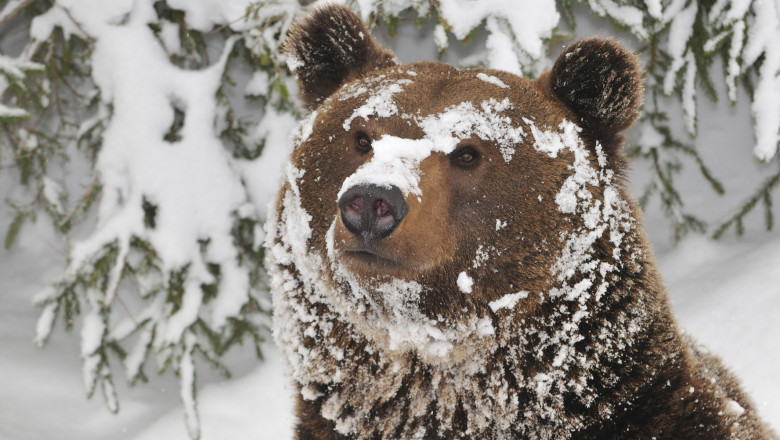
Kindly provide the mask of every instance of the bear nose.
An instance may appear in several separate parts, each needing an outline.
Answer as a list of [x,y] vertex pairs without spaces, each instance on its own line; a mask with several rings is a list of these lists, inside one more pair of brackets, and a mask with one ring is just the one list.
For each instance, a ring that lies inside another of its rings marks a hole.
[[338,202],[343,223],[350,232],[361,237],[367,241],[381,239],[390,235],[401,222],[409,210],[400,190],[394,186],[384,187],[376,185],[357,185],[347,190],[341,197]]

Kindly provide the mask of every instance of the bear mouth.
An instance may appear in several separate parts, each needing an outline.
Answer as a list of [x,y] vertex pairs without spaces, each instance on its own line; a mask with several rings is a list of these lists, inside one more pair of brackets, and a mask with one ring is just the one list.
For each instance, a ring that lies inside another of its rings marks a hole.
[[397,266],[397,262],[389,258],[383,256],[373,250],[365,249],[357,249],[355,250],[348,250],[344,251],[344,256],[372,265]]
[[371,278],[389,276],[393,277],[402,275],[408,271],[405,265],[393,256],[374,248],[363,245],[349,247],[340,251],[340,258],[342,263],[348,271],[360,277],[366,277]]

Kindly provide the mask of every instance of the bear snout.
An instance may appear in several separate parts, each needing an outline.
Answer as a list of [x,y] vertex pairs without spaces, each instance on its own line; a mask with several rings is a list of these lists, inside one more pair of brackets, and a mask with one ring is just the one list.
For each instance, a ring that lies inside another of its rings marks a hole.
[[357,185],[347,190],[341,197],[338,202],[343,224],[350,233],[360,237],[367,243],[371,241],[383,239],[391,234],[403,220],[409,209],[399,188],[392,186],[387,187],[375,185]]

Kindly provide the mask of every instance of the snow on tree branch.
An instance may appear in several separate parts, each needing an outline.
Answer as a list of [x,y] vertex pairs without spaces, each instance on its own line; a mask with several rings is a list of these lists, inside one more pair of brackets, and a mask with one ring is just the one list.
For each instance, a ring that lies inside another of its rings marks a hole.
[[780,52],[777,47],[780,36],[780,2],[766,0],[751,2],[753,14],[752,21],[743,52],[743,62],[745,66],[753,66],[763,55],[763,61],[758,69],[759,77],[753,98],[752,110],[755,121],[757,142],[754,152],[759,159],[767,161],[775,156],[780,138],[780,80]]
[[[117,356],[123,363],[129,381],[144,380],[144,365],[151,354],[156,355],[160,371],[170,368],[180,376],[188,430],[193,438],[199,437],[194,356],[199,355],[228,375],[218,358],[233,344],[249,337],[259,351],[269,308],[262,294],[260,211],[255,206],[267,203],[277,172],[252,168],[241,159],[244,150],[261,149],[269,132],[249,133],[247,124],[235,118],[226,90],[229,63],[240,54],[254,61],[253,44],[276,51],[298,8],[295,4],[260,7],[261,12],[276,11],[276,15],[248,17],[249,1],[195,6],[192,2],[156,2],[150,1],[56,4],[37,14],[30,25],[30,41],[19,60],[2,57],[0,67],[7,76],[21,82],[27,72],[42,72],[45,66],[28,60],[79,46],[89,71],[72,58],[55,63],[88,73],[89,83],[68,85],[74,95],[94,101],[92,115],[74,124],[68,120],[58,132],[80,142],[97,132],[94,166],[99,189],[96,225],[87,236],[71,241],[67,268],[60,278],[34,298],[44,308],[38,323],[36,342],[45,344],[59,316],[69,328],[80,313],[84,382],[89,397],[100,387],[110,411],[119,410],[109,356]],[[268,123],[276,119],[279,130],[290,130],[294,120],[283,124],[273,106],[290,99],[279,63],[269,62],[261,66],[276,89],[261,91],[268,102]],[[42,198],[52,210],[57,227],[67,233],[64,188],[44,174],[40,177]],[[259,180],[242,174],[254,171],[266,176],[263,189],[248,191],[245,182]],[[202,33],[222,25],[224,32],[212,38],[208,47]],[[214,44],[222,46],[214,61],[209,60]],[[83,88],[93,86],[99,93],[84,95]],[[246,37],[239,43],[237,30],[247,31]],[[265,164],[282,168],[279,159]],[[273,138],[275,144],[287,145],[285,139]],[[273,34],[254,34],[261,27]],[[47,74],[63,73],[49,68]],[[58,141],[51,148],[64,148]]]
[[[549,38],[559,21],[559,15],[553,2],[505,0],[486,2],[476,2],[465,0],[443,0],[438,3],[439,13],[445,28],[451,31],[457,39],[465,40],[483,21],[487,20],[488,41],[487,46],[488,56],[492,67],[499,68],[515,73],[520,74],[523,70],[519,62],[509,61],[518,58],[518,54],[512,54],[512,42],[524,53],[529,61],[539,61],[543,56],[544,41]],[[503,22],[505,26],[498,25]]]
[[[25,83],[25,79],[28,75],[42,72],[45,69],[43,65],[22,59],[15,59],[0,54],[0,91],[0,95],[4,95],[9,89],[15,90],[22,98],[27,97],[32,93]],[[24,119],[30,116],[25,109],[17,107],[10,107],[0,103],[0,121],[7,122]]]

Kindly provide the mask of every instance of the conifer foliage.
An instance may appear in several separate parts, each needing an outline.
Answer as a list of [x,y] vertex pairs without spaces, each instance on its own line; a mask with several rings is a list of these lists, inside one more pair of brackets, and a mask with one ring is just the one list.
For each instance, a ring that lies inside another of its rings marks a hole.
[[[10,0],[0,3],[0,44],[29,32],[18,56],[0,54],[0,173],[12,173],[26,191],[8,204],[14,216],[5,235],[4,248],[10,249],[29,221],[45,216],[67,245],[67,266],[61,276],[34,298],[41,309],[36,341],[43,346],[59,322],[67,329],[80,327],[84,382],[89,397],[99,390],[111,411],[120,409],[113,383],[119,373],[131,383],[146,381],[149,371],[175,373],[179,378],[190,437],[198,438],[196,358],[229,376],[221,355],[237,344],[250,344],[261,357],[261,343],[267,334],[270,307],[264,285],[262,223],[287,151],[288,138],[302,112],[294,95],[296,89],[280,49],[291,23],[305,12],[308,1],[291,0],[196,2],[185,0],[90,1]],[[487,39],[463,65],[481,64],[531,77],[550,67],[552,43],[569,39],[577,12],[588,11],[634,36],[647,70],[644,114],[632,154],[650,165],[656,173],[641,199],[660,198],[676,238],[690,231],[710,232],[706,221],[688,213],[675,181],[690,158],[717,194],[726,191],[694,148],[673,129],[661,100],[671,95],[679,98],[688,135],[696,136],[696,105],[718,98],[711,75],[713,69],[723,69],[729,100],[750,99],[755,126],[754,155],[775,167],[780,129],[780,0],[646,0],[563,0],[541,2],[534,0],[371,0],[350,2],[367,23],[384,25],[392,34],[402,21],[433,22],[431,37],[444,52],[452,39],[468,42],[481,31]],[[711,229],[715,236],[744,229],[744,216],[758,206],[764,209],[767,229],[774,225],[772,199],[780,182],[780,166],[727,221]],[[739,96],[740,84],[749,96]]]
[[[227,377],[230,373],[220,358],[236,344],[250,345],[261,358],[261,343],[267,335],[270,308],[264,286],[261,218],[266,200],[263,189],[250,191],[246,182],[255,183],[270,123],[280,131],[292,131],[297,110],[291,100],[278,44],[300,6],[281,4],[243,5],[237,10],[209,11],[201,4],[165,2],[73,2],[7,2],[1,14],[10,21],[31,18],[29,40],[18,58],[2,57],[3,87],[3,167],[16,174],[27,190],[25,199],[9,201],[16,215],[6,235],[5,248],[11,247],[27,221],[45,213],[68,246],[67,267],[62,275],[33,299],[42,308],[35,341],[44,346],[59,321],[68,329],[79,326],[86,395],[102,394],[110,411],[120,410],[114,383],[120,373],[132,384],[146,380],[150,372],[171,371],[179,377],[188,430],[193,439],[200,435],[196,403],[196,361],[210,365]],[[234,73],[256,71],[245,91],[237,90]],[[237,117],[235,103],[254,108],[251,117]],[[86,179],[77,175],[85,169],[89,170]]]

